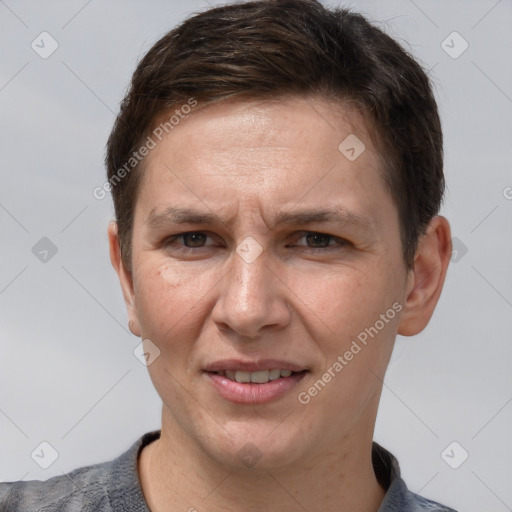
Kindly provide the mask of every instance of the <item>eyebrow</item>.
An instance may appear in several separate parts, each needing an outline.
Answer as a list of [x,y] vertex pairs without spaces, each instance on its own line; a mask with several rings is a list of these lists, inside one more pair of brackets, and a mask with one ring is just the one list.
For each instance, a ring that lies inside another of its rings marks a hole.
[[[281,224],[290,225],[303,225],[317,223],[339,223],[343,225],[350,225],[359,227],[371,231],[373,230],[373,223],[368,219],[358,214],[339,207],[331,209],[307,209],[299,211],[281,212],[277,215],[274,221],[274,227]],[[157,213],[155,207],[150,213],[144,224],[151,229],[158,229],[171,223],[176,224],[229,224],[232,220],[232,218],[224,220],[214,213],[200,211],[190,208],[167,207],[163,212]]]

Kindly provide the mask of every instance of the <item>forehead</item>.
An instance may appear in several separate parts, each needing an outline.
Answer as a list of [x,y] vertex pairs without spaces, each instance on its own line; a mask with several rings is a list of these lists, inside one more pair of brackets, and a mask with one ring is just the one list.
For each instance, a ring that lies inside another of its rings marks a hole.
[[275,212],[281,206],[301,202],[305,206],[317,206],[319,201],[330,202],[341,196],[351,210],[362,209],[361,200],[371,198],[378,199],[386,190],[379,157],[372,143],[373,137],[360,113],[347,105],[335,104],[319,98],[287,97],[276,100],[226,101],[214,103],[185,116],[157,145],[148,156],[138,197],[145,203],[145,218],[158,209],[168,207],[170,202],[179,201],[184,205],[203,203],[229,213],[230,208],[241,201],[254,202]]
[[[172,124],[160,144],[163,148],[171,138],[175,143],[174,151],[180,154],[180,158],[193,156],[192,149],[236,152],[243,148],[277,149],[309,150],[313,158],[320,158],[321,154],[313,150],[322,148],[322,154],[327,149],[337,154],[340,137],[351,134],[365,140],[371,152],[373,147],[369,139],[373,137],[366,120],[354,104],[347,102],[333,102],[319,96],[282,96],[275,99],[227,99],[197,107],[188,114],[179,117],[170,112],[163,112],[156,121],[162,126],[166,121],[171,120]],[[178,142],[188,137],[190,145],[185,148],[180,148]],[[207,137],[210,147],[205,146],[202,138]],[[197,132],[201,137],[190,137],[191,132]],[[176,107],[176,114],[181,110]]]

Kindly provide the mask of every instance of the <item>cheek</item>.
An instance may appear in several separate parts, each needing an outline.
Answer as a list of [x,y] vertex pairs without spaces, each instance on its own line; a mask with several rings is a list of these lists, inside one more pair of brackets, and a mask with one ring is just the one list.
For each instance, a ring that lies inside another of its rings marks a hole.
[[[395,297],[400,297],[399,289],[400,284],[392,273],[381,272],[376,264],[373,269],[357,270],[342,269],[329,275],[320,276],[316,278],[304,276],[295,282],[295,289],[301,290],[298,294],[305,304],[303,321],[312,327],[312,321],[319,327],[311,328],[311,332],[322,349],[327,367],[352,348],[353,355],[348,354],[350,367],[371,366],[378,370],[387,360],[390,354],[397,329],[400,305],[393,308],[393,304],[400,304]],[[354,340],[358,342],[360,349],[353,345]]]
[[296,296],[306,307],[304,313],[308,312],[312,317],[317,319],[331,335],[348,334],[364,321],[365,317],[373,314],[374,310],[378,309],[379,295],[371,277],[364,272],[350,268],[340,268],[333,272],[316,274],[303,272],[295,275],[289,274],[289,289],[297,291]]
[[168,264],[158,264],[157,262],[147,261],[137,268],[135,280],[135,304],[141,326],[143,336],[154,340],[157,344],[166,345],[172,341],[181,338],[204,293],[201,288],[205,283],[200,280],[194,279],[187,273]]

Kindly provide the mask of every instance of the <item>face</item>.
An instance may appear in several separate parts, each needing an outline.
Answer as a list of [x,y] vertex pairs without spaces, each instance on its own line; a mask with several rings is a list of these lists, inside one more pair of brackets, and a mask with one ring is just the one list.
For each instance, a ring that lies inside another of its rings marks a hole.
[[382,382],[400,320],[402,306],[412,282],[403,262],[397,210],[384,181],[378,157],[362,119],[353,111],[334,106],[321,99],[289,98],[278,101],[228,102],[214,104],[185,118],[150,154],[140,186],[134,219],[132,273],[122,277],[132,328],[158,356],[147,368],[163,403],[163,430],[179,432],[197,447],[223,463],[240,466],[244,450],[256,452],[262,467],[274,467],[311,460],[344,440],[372,436]]

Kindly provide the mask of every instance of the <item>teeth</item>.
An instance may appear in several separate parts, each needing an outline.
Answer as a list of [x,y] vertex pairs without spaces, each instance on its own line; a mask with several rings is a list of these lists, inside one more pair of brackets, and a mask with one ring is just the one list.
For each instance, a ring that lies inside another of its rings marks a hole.
[[275,380],[281,377],[281,371],[278,369],[271,369],[269,373],[269,379],[271,380]]
[[235,374],[235,380],[240,383],[247,383],[251,382],[251,373],[246,371],[236,371]]
[[225,370],[224,372],[219,372],[219,374],[224,375],[231,380],[241,383],[265,383],[283,377],[289,377],[293,372],[290,370],[270,369],[272,370],[265,370],[252,372],[244,371]]
[[269,381],[269,371],[267,370],[262,371],[251,372],[250,375],[250,381],[254,383],[265,383]]

